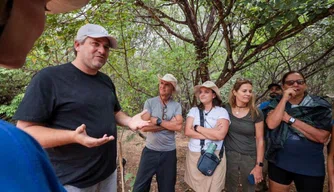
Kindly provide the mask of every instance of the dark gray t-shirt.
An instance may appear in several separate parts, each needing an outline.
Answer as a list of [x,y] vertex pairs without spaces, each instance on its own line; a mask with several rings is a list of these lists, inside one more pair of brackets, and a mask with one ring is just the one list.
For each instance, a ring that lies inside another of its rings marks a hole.
[[[176,149],[175,140],[175,133],[174,131],[166,130],[161,130],[163,131],[155,132],[148,132],[147,135],[146,143],[146,147],[152,150],[159,151],[171,151],[175,149]],[[163,106],[160,100],[159,96],[147,100],[145,103],[144,108],[148,110],[152,117],[158,117],[162,119],[163,117]],[[168,121],[171,120],[174,116],[178,115],[182,115],[181,105],[177,102],[173,100],[171,100],[165,105],[167,105],[166,114],[166,118],[164,118]]]
[[256,156],[256,148],[255,127],[255,123],[261,122],[264,119],[263,114],[261,110],[257,110],[259,111],[259,115],[253,119],[252,119],[250,111],[245,117],[239,118],[234,116],[231,110],[231,109],[230,105],[226,105],[226,110],[228,111],[230,118],[231,123],[226,137],[225,138],[224,142],[226,149],[227,150],[231,151],[235,151],[239,153],[247,155]]
[[82,124],[86,125],[87,134],[92,137],[99,138],[105,134],[114,136],[115,140],[109,142],[103,145],[96,147],[88,148],[79,144],[70,144],[47,149],[48,154],[57,175],[63,185],[71,185],[82,188],[91,186],[103,180],[112,174],[116,168],[116,159],[117,151],[116,147],[117,135],[116,122],[114,113],[121,110],[116,94],[114,85],[108,76],[100,72],[95,75],[88,75],[79,70],[72,63],[46,68],[37,73],[33,78],[28,87],[24,97],[13,119],[33,122],[42,123],[49,127],[56,129],[74,130]]

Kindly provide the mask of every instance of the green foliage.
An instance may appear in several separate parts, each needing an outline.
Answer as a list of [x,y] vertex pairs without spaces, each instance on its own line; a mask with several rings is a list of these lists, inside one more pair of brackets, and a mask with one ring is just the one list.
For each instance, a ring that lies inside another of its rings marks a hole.
[[0,114],[4,114],[9,118],[13,117],[19,105],[23,98],[24,94],[22,93],[20,94],[15,96],[11,103],[8,105],[0,105]]
[[0,68],[0,116],[4,118],[11,118],[15,112],[16,109],[22,97],[24,90],[30,79],[32,72],[28,71],[24,69],[16,70],[10,70],[2,68]]
[[[149,17],[141,17],[137,15],[148,15],[146,11],[135,5],[135,0],[124,1],[100,0],[92,0],[89,4],[80,10],[65,14],[47,15],[45,31],[29,55],[24,69],[13,71],[0,69],[0,105],[9,105],[15,95],[21,94],[35,72],[45,67],[73,61],[74,57],[72,49],[75,36],[80,26],[87,23],[95,23],[103,26],[118,40],[118,49],[110,51],[108,63],[103,67],[102,71],[109,75],[115,84],[118,97],[124,111],[131,115],[141,112],[145,100],[158,94],[158,81],[157,74],[163,75],[170,72],[178,78],[182,92],[177,98],[182,104],[186,112],[191,105],[193,87],[196,82],[196,73],[200,64],[205,64],[209,71],[210,78],[214,81],[218,80],[226,66],[230,72],[235,67],[243,67],[249,65],[236,74],[232,74],[231,80],[226,82],[221,89],[224,98],[226,98],[236,76],[242,76],[252,79],[256,88],[257,95],[261,95],[264,91],[268,82],[277,81],[288,68],[299,69],[316,59],[332,46],[334,39],[333,35],[334,23],[332,17],[324,19],[287,39],[264,51],[258,53],[252,58],[246,61],[242,60],[247,56],[258,46],[272,38],[280,32],[292,29],[296,26],[303,25],[327,8],[333,5],[334,1],[312,0],[277,0],[273,1],[259,0],[245,0],[235,1],[230,14],[224,18],[225,23],[229,26],[231,47],[233,51],[231,56],[235,61],[239,60],[244,63],[231,67],[231,63],[226,59],[228,52],[221,24],[212,34],[208,40],[208,57],[200,58],[194,44],[176,37]],[[152,1],[144,0],[146,5],[156,9],[178,21],[186,21],[186,17],[178,4],[167,1]],[[199,34],[206,31],[206,25],[213,1],[198,1],[196,21]],[[187,25],[174,22],[158,14],[163,22],[176,33],[193,41],[195,36]],[[331,72],[333,60],[332,55],[330,54],[305,70],[306,73],[310,73],[314,70],[329,67],[324,75],[328,77],[333,76]],[[315,80],[311,87],[323,87],[317,92],[323,94],[326,89],[331,89],[328,78],[324,80]],[[256,28],[256,30],[248,48],[246,50],[247,40],[244,36]],[[315,74],[309,78],[321,78]],[[241,56],[245,51],[245,57]],[[215,14],[215,19],[219,18]]]
[[127,135],[125,142],[129,142],[133,140],[136,135],[136,133],[131,133],[133,134]]
[[126,173],[124,178],[125,182],[130,181],[130,184],[129,185],[131,189],[129,190],[132,191],[135,181],[136,177],[134,174],[130,173]]

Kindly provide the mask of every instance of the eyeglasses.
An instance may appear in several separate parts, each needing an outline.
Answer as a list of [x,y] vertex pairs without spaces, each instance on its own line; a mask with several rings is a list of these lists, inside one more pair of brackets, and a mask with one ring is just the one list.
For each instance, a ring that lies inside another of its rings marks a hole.
[[287,86],[291,86],[295,84],[293,83],[298,83],[296,84],[301,85],[305,84],[305,80],[301,79],[297,80],[289,80],[284,82],[284,84],[289,85]]
[[162,120],[168,119],[167,118],[167,105],[164,105],[163,107],[163,111]]
[[248,79],[244,78],[237,78],[236,81],[239,82],[247,82],[252,84],[252,81]]

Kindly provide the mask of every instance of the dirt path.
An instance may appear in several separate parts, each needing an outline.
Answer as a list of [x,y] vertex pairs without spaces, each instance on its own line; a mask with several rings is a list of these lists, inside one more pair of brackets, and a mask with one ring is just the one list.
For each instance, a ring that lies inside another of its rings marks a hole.
[[[138,168],[139,163],[142,150],[145,146],[145,142],[142,138],[137,135],[130,139],[133,135],[132,131],[127,130],[123,132],[122,146],[123,152],[123,156],[127,161],[125,168],[125,178],[129,179],[125,182],[125,192],[129,192],[131,191]],[[177,175],[176,192],[182,192],[191,191],[187,185],[184,181],[184,169],[185,159],[186,153],[188,149],[187,145],[189,140],[181,133],[177,133],[176,137],[177,147]],[[153,178],[151,188],[151,192],[158,192],[157,186],[155,178]],[[119,181],[118,188],[118,192],[121,192],[121,187],[120,178],[117,180]],[[327,179],[326,177],[324,188],[324,192],[327,192]],[[296,191],[294,188],[290,190],[292,192]],[[120,138],[121,130],[118,135]]]

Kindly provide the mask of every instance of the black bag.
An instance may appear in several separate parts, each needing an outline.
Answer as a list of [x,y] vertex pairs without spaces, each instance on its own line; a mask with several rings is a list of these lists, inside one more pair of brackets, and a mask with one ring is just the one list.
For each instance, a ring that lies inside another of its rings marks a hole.
[[[201,155],[198,161],[197,166],[198,169],[202,174],[206,176],[212,176],[216,168],[219,164],[223,156],[224,150],[224,146],[222,146],[222,147],[219,154],[219,158],[213,153],[208,153],[203,150],[204,143],[204,139],[200,141],[201,149]],[[200,116],[200,123],[204,128],[204,120],[203,111],[201,110],[199,110]]]

